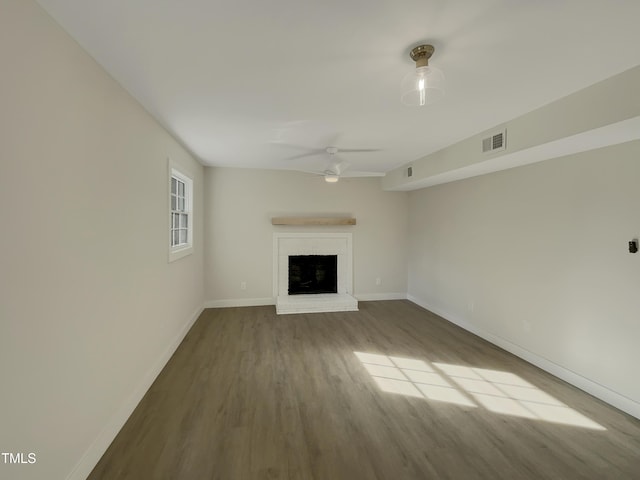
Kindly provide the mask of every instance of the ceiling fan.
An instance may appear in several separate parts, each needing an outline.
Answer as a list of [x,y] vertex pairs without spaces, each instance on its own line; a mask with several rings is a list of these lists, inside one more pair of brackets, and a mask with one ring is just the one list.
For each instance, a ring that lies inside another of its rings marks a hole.
[[324,176],[325,182],[334,183],[338,181],[340,177],[381,177],[386,173],[365,171],[354,171],[348,170],[350,166],[349,162],[339,157],[337,153],[374,152],[380,149],[340,149],[334,146],[330,146],[322,149],[310,149],[311,151],[290,157],[286,160],[295,160],[308,157],[319,156],[328,156],[326,168],[322,171],[302,169],[297,170],[308,173]]

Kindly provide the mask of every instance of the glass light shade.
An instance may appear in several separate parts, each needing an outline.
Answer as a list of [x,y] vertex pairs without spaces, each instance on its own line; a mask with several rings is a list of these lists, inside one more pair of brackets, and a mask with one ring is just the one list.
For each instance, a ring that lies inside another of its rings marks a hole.
[[433,103],[439,99],[444,95],[444,76],[441,70],[431,66],[422,66],[417,68],[404,77],[401,84],[401,100],[403,104],[410,106],[424,106]]
[[338,175],[334,175],[327,174],[324,178],[326,182],[330,183],[334,183],[338,182],[339,178]]

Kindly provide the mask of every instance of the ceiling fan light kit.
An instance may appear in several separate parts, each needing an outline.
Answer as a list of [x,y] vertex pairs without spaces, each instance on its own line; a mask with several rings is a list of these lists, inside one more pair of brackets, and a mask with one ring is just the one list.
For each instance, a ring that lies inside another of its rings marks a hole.
[[435,51],[433,45],[421,45],[411,49],[410,56],[416,65],[415,70],[406,75],[403,79],[401,85],[401,99],[402,103],[408,106],[423,106],[431,104],[440,99],[444,94],[444,76],[441,70],[429,65],[429,60]]
[[324,178],[327,183],[337,183],[339,179],[339,176],[335,174],[325,174]]

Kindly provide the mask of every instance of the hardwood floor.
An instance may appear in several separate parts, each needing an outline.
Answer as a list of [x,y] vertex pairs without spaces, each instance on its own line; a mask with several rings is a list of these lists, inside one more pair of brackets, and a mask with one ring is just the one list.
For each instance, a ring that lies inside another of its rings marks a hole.
[[89,477],[95,479],[222,479],[494,479],[640,479],[640,422],[407,301],[360,302],[360,312],[276,316],[274,307],[206,309]]

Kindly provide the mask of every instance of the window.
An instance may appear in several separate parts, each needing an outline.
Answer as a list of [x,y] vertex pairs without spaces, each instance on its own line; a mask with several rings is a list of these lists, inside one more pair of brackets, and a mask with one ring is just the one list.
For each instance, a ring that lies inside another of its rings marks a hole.
[[170,187],[170,256],[169,260],[172,261],[192,253],[192,247],[193,217],[192,213],[193,197],[193,180],[174,168],[171,168]]

